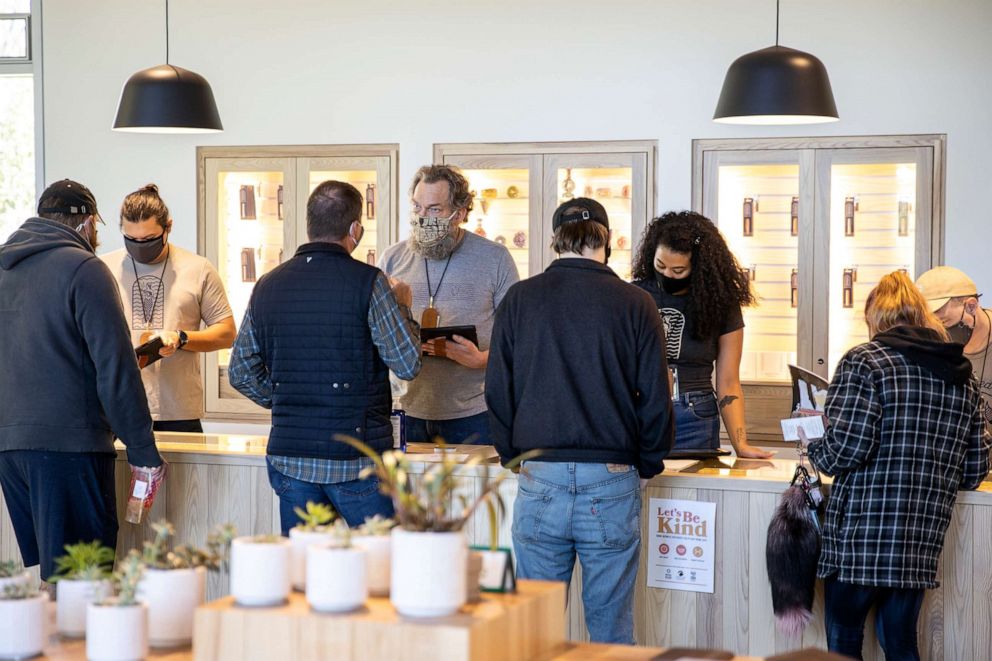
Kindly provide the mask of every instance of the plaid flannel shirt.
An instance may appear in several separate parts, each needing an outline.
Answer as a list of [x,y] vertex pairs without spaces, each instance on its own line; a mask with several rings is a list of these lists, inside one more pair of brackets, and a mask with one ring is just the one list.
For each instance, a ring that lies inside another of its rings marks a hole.
[[980,391],[973,379],[961,387],[943,382],[890,347],[873,341],[851,349],[840,362],[828,391],[825,412],[831,424],[824,438],[809,445],[809,456],[818,469],[834,477],[823,525],[823,546],[817,573],[822,579],[835,574],[841,582],[858,585],[916,589],[937,587],[936,570],[958,489],[975,489],[988,473],[990,440],[983,421]]
[[[401,379],[410,380],[419,372],[421,364],[421,344],[419,338],[419,325],[413,320],[409,308],[398,306],[385,275],[380,273],[375,280],[368,314],[368,322],[372,339],[384,363]],[[232,351],[228,374],[230,385],[263,408],[272,408],[272,387],[271,380],[254,326],[250,304]],[[371,460],[366,457],[344,460],[333,460],[310,457],[293,457],[269,455],[268,462],[279,472],[292,478],[312,483],[331,484],[357,480],[362,470],[373,465]]]

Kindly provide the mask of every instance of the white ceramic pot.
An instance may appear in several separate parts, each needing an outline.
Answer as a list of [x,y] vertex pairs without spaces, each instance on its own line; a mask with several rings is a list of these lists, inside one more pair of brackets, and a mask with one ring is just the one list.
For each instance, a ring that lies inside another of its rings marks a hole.
[[391,559],[391,537],[387,535],[352,536],[352,544],[365,549],[368,569],[367,575],[369,594],[375,597],[383,597],[388,596],[390,587]]
[[26,599],[0,599],[0,658],[9,659],[25,659],[41,654],[47,640],[46,622],[48,595],[43,593]]
[[294,589],[302,592],[306,586],[306,569],[307,547],[313,544],[325,544],[332,541],[332,533],[325,531],[309,531],[298,528],[291,528],[289,535],[291,545],[291,582]]
[[339,548],[326,544],[308,546],[307,551],[306,599],[314,610],[326,612],[343,612],[353,610],[362,606],[368,597],[366,550],[358,547]]
[[103,600],[110,594],[110,581],[73,580],[63,579],[57,582],[56,617],[57,630],[60,635],[70,638],[80,638],[85,636],[87,606],[91,603]]
[[148,656],[148,609],[143,603],[126,606],[91,604],[87,606],[86,654],[88,661],[131,661],[143,659]]
[[195,608],[205,602],[205,581],[206,569],[202,567],[168,570],[149,568],[138,586],[138,598],[148,607],[148,637],[150,646],[156,648],[184,646],[191,643]]
[[455,612],[465,604],[468,553],[467,538],[463,532],[410,532],[397,527],[392,530],[391,582],[390,601],[401,615],[412,617],[436,617],[449,615]]
[[290,590],[290,553],[291,545],[288,539],[282,538],[272,542],[258,542],[250,537],[241,537],[233,540],[231,550],[230,587],[232,595],[239,606],[270,606],[282,604],[288,597]]

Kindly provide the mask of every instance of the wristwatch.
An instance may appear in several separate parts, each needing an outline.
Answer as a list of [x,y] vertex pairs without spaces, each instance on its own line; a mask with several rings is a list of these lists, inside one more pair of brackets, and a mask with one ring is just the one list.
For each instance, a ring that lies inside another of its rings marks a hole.
[[179,338],[178,349],[182,349],[189,341],[187,333],[183,330],[176,330]]

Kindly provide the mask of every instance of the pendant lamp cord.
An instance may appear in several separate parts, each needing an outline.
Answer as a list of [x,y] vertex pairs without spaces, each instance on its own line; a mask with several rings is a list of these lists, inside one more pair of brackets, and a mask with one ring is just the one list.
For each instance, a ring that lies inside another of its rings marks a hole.
[[[778,46],[778,17],[779,7],[778,9],[779,0],[775,0],[775,45]],[[167,8],[169,5],[169,0],[166,0],[165,4]]]
[[169,4],[168,0],[166,0],[165,5],[166,43],[166,64],[169,65]]

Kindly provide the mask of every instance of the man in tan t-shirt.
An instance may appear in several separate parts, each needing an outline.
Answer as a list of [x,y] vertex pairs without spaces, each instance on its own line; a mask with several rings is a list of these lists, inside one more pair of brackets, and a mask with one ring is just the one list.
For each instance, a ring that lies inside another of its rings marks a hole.
[[236,334],[233,315],[218,273],[208,260],[168,243],[173,221],[155,185],[151,184],[127,196],[122,206],[120,223],[126,248],[101,256],[117,280],[125,313],[135,347],[158,335],[165,345],[159,354],[164,357],[141,371],[155,431],[203,432],[200,420],[205,412],[199,353],[232,347]]
[[980,388],[984,404],[983,414],[987,426],[992,427],[992,358],[990,348],[992,344],[992,314],[989,310],[981,308],[976,285],[964,272],[952,267],[940,266],[926,272],[919,277],[916,284],[926,299],[930,308],[949,332],[951,341],[963,344],[965,356],[971,361],[974,375]]

